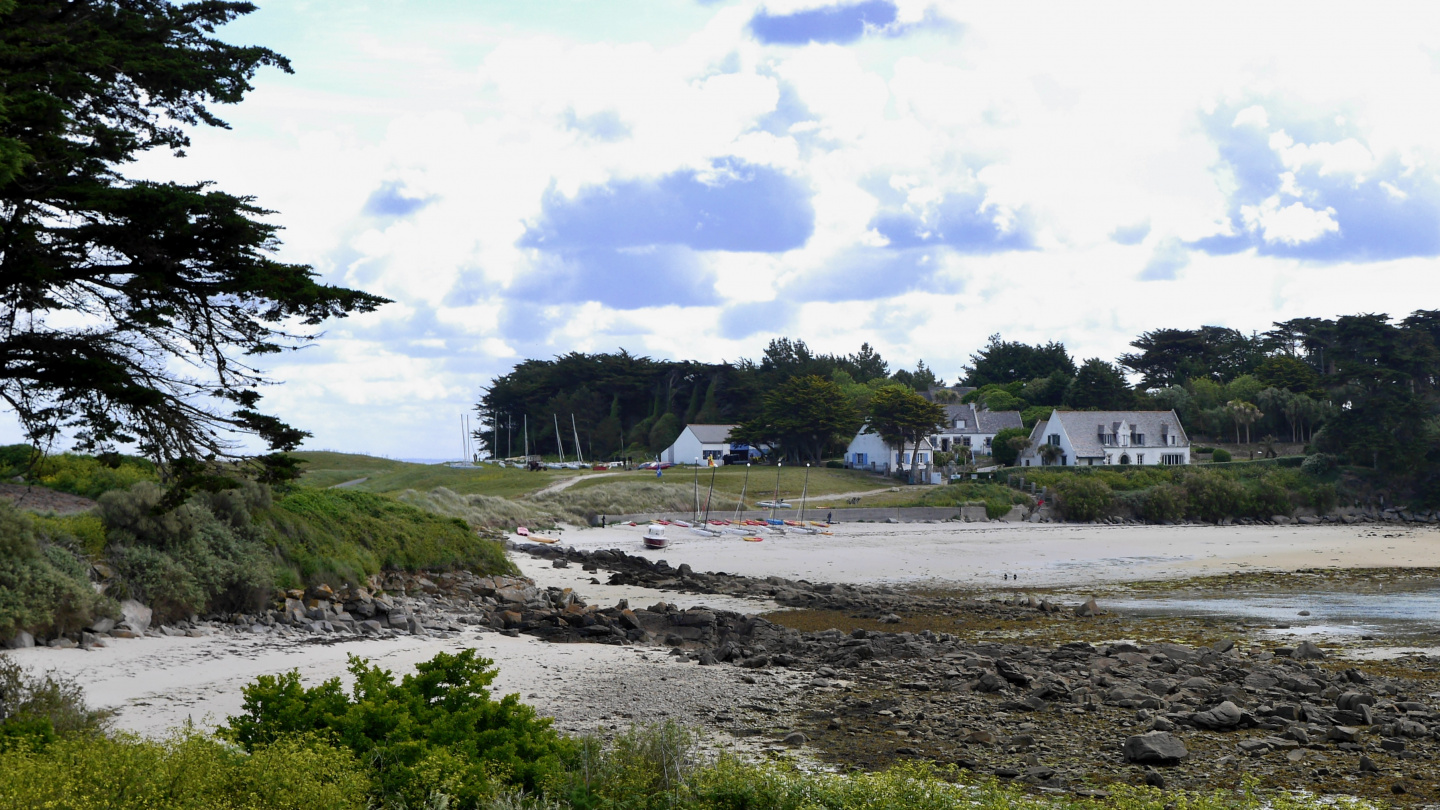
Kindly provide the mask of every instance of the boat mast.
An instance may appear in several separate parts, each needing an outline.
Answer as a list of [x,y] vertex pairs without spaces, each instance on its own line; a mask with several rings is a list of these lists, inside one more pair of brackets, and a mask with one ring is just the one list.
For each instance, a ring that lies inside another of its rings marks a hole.
[[580,463],[584,464],[583,454],[580,448],[580,443],[578,437],[578,431],[573,413],[572,414],[572,434],[574,438],[574,446],[577,457]]
[[744,506],[744,500],[748,483],[748,476],[750,472],[750,464],[747,460],[746,469],[746,473],[742,485],[742,492],[738,501],[734,516],[734,522],[740,522],[740,514]]
[[524,454],[526,457],[527,465],[529,460],[528,445],[528,413],[522,415],[522,437]]
[[552,414],[554,422],[557,440],[557,445],[559,449],[560,460],[561,464],[565,463],[565,456],[563,446],[563,440],[558,425],[558,414]]
[[716,472],[718,471],[718,467],[712,467],[712,477],[706,502],[704,520],[708,525],[711,504],[713,500],[713,492]]
[[783,461],[777,461],[777,477],[774,498],[772,501],[772,511],[771,520],[776,519],[776,511],[780,502],[779,499],[780,473],[783,466]]
[[694,510],[692,518],[692,522],[698,522],[700,512],[698,494],[698,459],[696,459],[694,482]]
[[804,481],[804,485],[802,489],[802,503],[800,508],[799,519],[800,523],[804,521],[804,515],[808,493],[808,478],[810,470],[810,464],[806,463],[806,472]]
[[498,458],[498,414],[492,413],[492,445],[490,450],[491,460]]

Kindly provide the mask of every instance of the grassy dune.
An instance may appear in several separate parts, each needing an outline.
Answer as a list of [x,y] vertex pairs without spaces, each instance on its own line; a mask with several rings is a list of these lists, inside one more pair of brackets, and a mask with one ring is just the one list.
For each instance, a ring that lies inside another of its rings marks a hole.
[[[797,503],[805,487],[806,467],[786,465],[781,467],[751,466],[745,498],[750,505],[773,498],[777,489],[777,472],[779,496]],[[895,481],[881,476],[856,470],[810,467],[807,491],[810,497],[845,493],[869,491],[896,485]],[[577,491],[618,481],[657,481],[692,489],[696,478],[695,468],[675,467],[664,471],[663,476],[657,480],[654,471],[629,471],[618,477],[600,478],[578,482],[566,491]],[[700,468],[698,477],[702,498],[709,489],[713,471],[715,492],[733,499],[739,496],[746,479],[746,468],[741,465],[716,468]]]
[[560,479],[588,473],[580,471],[530,471],[486,465],[473,468],[452,468],[439,465],[417,464],[368,456],[319,451],[301,451],[294,454],[306,462],[301,483],[307,486],[323,488],[363,478],[368,479],[350,488],[357,491],[381,494],[396,494],[409,490],[426,491],[439,487],[461,494],[483,494],[504,497],[515,497],[539,490]]

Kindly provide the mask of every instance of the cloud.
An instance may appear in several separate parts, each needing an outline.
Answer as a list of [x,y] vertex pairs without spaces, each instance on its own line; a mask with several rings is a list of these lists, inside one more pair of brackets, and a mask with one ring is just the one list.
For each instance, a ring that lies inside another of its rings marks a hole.
[[395,217],[403,217],[415,213],[433,202],[433,197],[413,197],[407,195],[404,183],[396,181],[390,181],[384,183],[369,196],[363,208],[364,213],[372,216]]
[[857,3],[828,6],[785,14],[772,14],[762,7],[750,21],[750,29],[756,38],[767,44],[802,45],[812,43],[844,44],[857,40],[869,30],[882,29],[895,23],[898,12],[894,3],[887,0],[863,0]]
[[897,249],[942,245],[965,254],[987,254],[1019,250],[1031,250],[1036,248],[1031,217],[1027,209],[1011,211],[986,202],[984,191],[962,193],[948,193],[932,204],[906,207],[902,210],[881,211],[870,225],[889,241],[890,246]]
[[1151,228],[1149,219],[1127,226],[1117,226],[1110,235],[1111,240],[1122,245],[1135,245],[1143,242],[1150,232]]
[[1159,243],[1153,251],[1150,259],[1139,275],[1140,281],[1172,280],[1176,279],[1178,272],[1190,263],[1189,251],[1179,239],[1167,238]]
[[695,251],[680,245],[653,245],[641,247],[590,247],[566,249],[542,255],[536,265],[508,290],[507,297],[540,305],[594,301],[614,309],[627,310],[669,305],[689,306],[711,304],[715,300],[714,276]]
[[1440,185],[1433,170],[1394,153],[1377,155],[1345,116],[1296,115],[1276,106],[1251,105],[1236,112],[1222,108],[1206,118],[1206,130],[1219,152],[1225,185],[1230,186],[1225,232],[1195,241],[1191,247],[1213,254],[1230,254],[1253,248],[1257,254],[1322,261],[1366,261],[1440,256]]
[[624,180],[583,188],[571,199],[552,189],[543,198],[541,215],[522,237],[518,244],[546,251],[679,245],[701,250],[774,252],[803,247],[814,229],[815,215],[808,188],[800,181],[772,168],[729,159],[715,162],[705,174],[688,168],[653,179]]

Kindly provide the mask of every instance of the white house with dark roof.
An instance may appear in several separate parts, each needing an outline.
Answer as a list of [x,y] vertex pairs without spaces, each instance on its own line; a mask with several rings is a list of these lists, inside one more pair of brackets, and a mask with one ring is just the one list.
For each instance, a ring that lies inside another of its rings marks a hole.
[[692,424],[685,427],[672,445],[664,450],[660,460],[678,464],[694,464],[698,458],[700,463],[704,463],[713,458],[717,465],[723,464],[724,457],[732,452],[731,447],[730,434],[738,425]]
[[[1024,427],[1020,413],[1016,411],[992,412],[972,404],[946,405],[946,425],[943,429],[922,442],[917,454],[922,468],[930,465],[934,452],[955,452],[961,448],[970,448],[975,455],[990,455],[994,436],[1002,429]],[[861,430],[852,440],[846,451],[845,462],[848,467],[887,473],[896,470],[908,470],[911,462],[909,456],[916,449],[912,446],[904,448],[888,446],[878,434],[865,432]]]
[[1061,448],[1055,464],[1065,466],[1127,465],[1177,465],[1190,463],[1190,442],[1175,411],[1066,411],[1054,410],[1048,418],[1037,422],[1030,435],[1031,446],[1020,455],[1016,463],[1020,466],[1044,466],[1041,447],[1048,444]]

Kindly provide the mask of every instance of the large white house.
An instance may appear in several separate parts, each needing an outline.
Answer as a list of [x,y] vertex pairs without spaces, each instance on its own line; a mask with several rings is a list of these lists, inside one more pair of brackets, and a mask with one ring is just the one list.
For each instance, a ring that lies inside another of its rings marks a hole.
[[[1024,427],[1020,413],[1016,411],[993,412],[970,404],[944,406],[947,420],[945,429],[923,440],[916,454],[921,468],[927,468],[931,463],[934,452],[954,452],[962,448],[970,448],[975,455],[990,455],[994,436],[1002,429]],[[865,432],[861,430],[852,440],[846,451],[845,461],[848,467],[885,473],[909,469],[913,446],[904,448],[888,446],[878,434]]]
[[672,445],[664,450],[661,455],[662,461],[680,464],[706,463],[712,458],[717,465],[723,464],[725,456],[735,452],[747,452],[749,448],[745,446],[736,446],[733,451],[729,435],[738,425],[692,424],[685,427]]
[[1060,466],[1129,465],[1174,465],[1190,463],[1190,442],[1175,411],[1055,411],[1047,419],[1037,422],[1030,435],[1031,446],[1020,454],[1017,464],[1021,466],[1041,466],[1045,463],[1041,448],[1046,445],[1058,447],[1059,451],[1053,463]]

